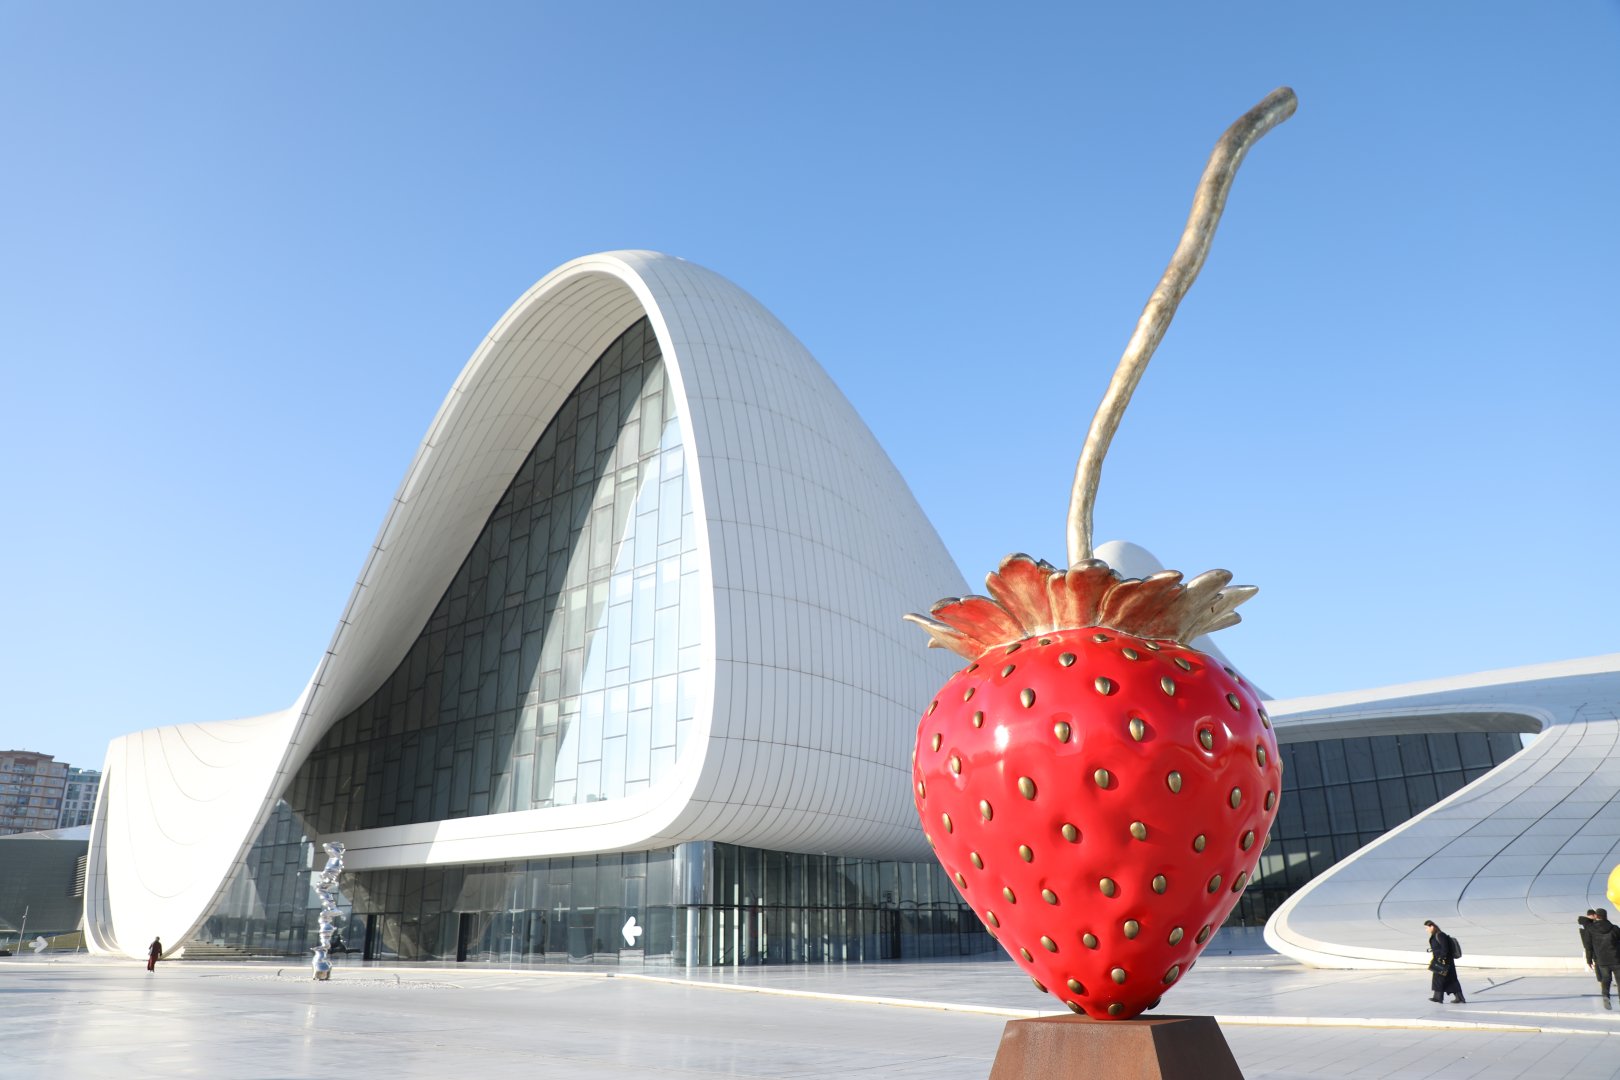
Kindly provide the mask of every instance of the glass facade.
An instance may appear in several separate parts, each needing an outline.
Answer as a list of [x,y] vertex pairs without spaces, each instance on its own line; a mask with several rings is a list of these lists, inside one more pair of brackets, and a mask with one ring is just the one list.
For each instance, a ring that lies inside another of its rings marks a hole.
[[993,953],[997,948],[936,865],[782,853],[704,842],[655,851],[591,855],[500,864],[425,868],[356,874],[345,878],[346,893],[352,898],[351,940],[368,958],[503,963],[646,963],[677,966],[844,962]]
[[258,954],[299,954],[315,942],[314,919],[320,906],[311,885],[316,846],[285,801],[278,801],[269,821],[264,826],[242,865],[237,868],[210,916],[192,936],[191,942],[226,946]]
[[623,798],[671,773],[694,721],[702,623],[697,546],[675,395],[669,391],[657,339],[643,318],[612,343],[578,384],[527,457],[407,656],[371,698],[333,727],[300,770],[287,798],[320,834]]
[[1523,746],[1518,732],[1450,732],[1408,734],[1281,744],[1283,789],[1276,823],[1254,879],[1229,918],[1228,925],[1261,925],[1298,888],[1353,852],[1455,792],[1518,752]]
[[[973,913],[963,906],[940,865],[774,852],[699,841],[669,849],[487,864],[344,873],[339,931],[348,950],[367,959],[521,964],[605,963],[695,966],[852,962],[889,959],[1001,954]],[[214,912],[192,940],[268,955],[306,955],[315,943],[319,904],[311,885],[316,846],[286,802],[281,802]]]

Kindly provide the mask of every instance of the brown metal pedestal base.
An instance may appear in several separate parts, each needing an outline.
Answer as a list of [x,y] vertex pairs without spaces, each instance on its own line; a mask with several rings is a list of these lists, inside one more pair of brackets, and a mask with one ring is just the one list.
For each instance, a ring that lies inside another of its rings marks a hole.
[[1077,1015],[1011,1021],[1006,1025],[989,1080],[1197,1080],[1242,1080],[1242,1074],[1215,1020],[1208,1016],[1168,1016],[1120,1021],[1097,1021]]

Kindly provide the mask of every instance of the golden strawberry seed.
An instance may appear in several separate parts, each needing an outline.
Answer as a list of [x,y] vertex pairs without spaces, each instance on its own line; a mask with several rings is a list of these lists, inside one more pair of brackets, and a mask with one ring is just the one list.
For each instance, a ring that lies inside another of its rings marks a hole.
[[1005,899],[1010,903],[1016,904],[1016,897],[1013,891],[1010,887],[1004,887],[1002,891]]
[[1121,651],[1123,657],[1128,660],[1135,661],[1140,658],[1140,654],[1131,648],[1125,646]]
[[1105,897],[1111,898],[1115,896],[1117,891],[1117,885],[1111,878],[1105,877],[1099,880],[1099,888]]
[[1084,986],[1077,980],[1073,978],[1068,978],[1067,985],[1070,990],[1077,994],[1085,994]]
[[1065,743],[1069,742],[1072,731],[1071,725],[1067,722],[1059,721],[1054,726],[1054,733],[1058,741]]
[[1012,664],[1008,664],[1001,670],[1001,676],[1004,678],[1010,675],[1016,670],[1016,666]]
[[1097,949],[1099,942],[1096,936],[1088,932],[1082,935],[1082,942],[1088,949]]
[[1111,781],[1111,775],[1107,769],[1098,768],[1094,773],[1094,780],[1098,787],[1107,789]]
[[1179,944],[1183,940],[1184,934],[1182,927],[1176,926],[1171,932],[1168,937],[1168,944],[1172,946]]
[[1127,974],[1123,968],[1115,967],[1110,972],[1110,976],[1116,984],[1123,984],[1127,978]]
[[1043,993],[1048,993],[1047,988],[1037,980],[1032,978],[1031,981],[1037,990]]
[[1116,684],[1110,679],[1106,677],[1100,676],[1094,680],[1094,687],[1099,694],[1106,696],[1113,694],[1116,688]]
[[1237,711],[1241,711],[1241,703],[1235,693],[1228,692],[1226,696],[1226,701],[1233,710]]
[[1198,834],[1193,841],[1193,847],[1196,852],[1204,852],[1207,841],[1205,834]]
[[1059,662],[1062,667],[1070,667],[1076,662],[1076,658],[1075,654],[1068,652],[1060,653]]
[[1165,694],[1172,696],[1175,694],[1176,686],[1174,680],[1167,676],[1161,678],[1160,683],[1161,688]]
[[1079,833],[1077,828],[1071,824],[1065,823],[1062,827],[1061,832],[1065,840],[1071,843],[1077,842],[1079,838]]
[[1208,729],[1203,729],[1198,732],[1198,739],[1200,743],[1206,751],[1213,751],[1213,732]]
[[1192,665],[1188,660],[1181,656],[1173,656],[1174,663],[1184,671],[1192,671]]
[[1033,800],[1036,796],[1036,787],[1032,779],[1026,776],[1018,779],[1017,786],[1020,793],[1026,800]]
[[1128,728],[1131,736],[1134,741],[1140,742],[1144,739],[1146,731],[1145,723],[1140,718],[1132,718],[1129,722]]
[[1179,965],[1172,965],[1164,975],[1162,980],[1165,985],[1169,985],[1175,981],[1179,975],[1180,971]]
[[1171,771],[1167,776],[1166,781],[1168,788],[1174,793],[1180,793],[1182,789],[1183,783],[1182,774],[1178,771]]
[[1151,887],[1154,893],[1161,895],[1165,893],[1167,888],[1167,880],[1165,876],[1161,874],[1154,877],[1151,882]]
[[1136,920],[1126,920],[1123,924],[1122,929],[1124,936],[1128,939],[1135,939],[1138,935],[1140,931],[1140,923]]
[[1025,961],[1032,963],[1033,961],[1033,957],[1027,949],[1020,947],[1019,951]]
[[1035,690],[1026,688],[1020,691],[1020,701],[1024,708],[1032,708],[1036,699]]
[[981,800],[979,804],[979,809],[982,817],[987,821],[991,820],[993,816],[993,809],[990,803],[985,800]]
[[1051,905],[1057,905],[1059,902],[1057,895],[1050,889],[1042,889],[1042,897],[1044,901]]
[[1058,946],[1051,938],[1043,935],[1040,939],[1042,946],[1048,951],[1054,953],[1058,952]]
[[1145,841],[1147,838],[1147,829],[1144,823],[1138,821],[1130,823],[1129,830],[1132,837],[1139,841]]
[[982,858],[976,851],[971,851],[969,855],[970,860],[976,869],[983,870],[984,864]]

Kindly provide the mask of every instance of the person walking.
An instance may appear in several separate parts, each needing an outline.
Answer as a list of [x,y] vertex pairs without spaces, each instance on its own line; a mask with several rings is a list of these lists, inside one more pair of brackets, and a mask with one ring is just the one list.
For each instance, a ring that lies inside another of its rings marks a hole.
[[1593,965],[1593,956],[1589,925],[1596,914],[1596,909],[1588,909],[1584,916],[1578,916],[1577,921],[1586,964],[1590,969]]
[[1443,994],[1452,993],[1454,1003],[1466,1003],[1457,973],[1455,959],[1459,952],[1453,939],[1447,935],[1433,921],[1425,921],[1424,926],[1429,932],[1428,948],[1431,954],[1430,964],[1432,995],[1430,1001],[1443,1003]]
[[1598,908],[1588,928],[1594,973],[1601,988],[1605,1008],[1612,1008],[1611,997],[1611,984],[1620,966],[1620,930],[1608,921],[1606,909]]
[[147,969],[148,972],[155,972],[155,963],[162,958],[163,952],[163,947],[159,938],[155,937],[148,950]]

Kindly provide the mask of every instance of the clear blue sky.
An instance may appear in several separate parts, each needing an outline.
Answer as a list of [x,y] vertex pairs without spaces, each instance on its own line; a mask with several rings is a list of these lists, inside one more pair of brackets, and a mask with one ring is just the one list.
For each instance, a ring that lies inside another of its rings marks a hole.
[[1109,457],[1096,512],[1100,538],[1131,538],[1189,574],[1220,565],[1262,590],[1222,646],[1274,695],[1323,692],[1620,650],[1614,572],[1620,320],[1620,8],[1614,3],[1042,4],[69,4],[0,2],[0,335],[3,612],[0,616],[0,742],[98,766],[110,737],[146,726],[258,714],[291,704],[327,643],[385,509],[432,415],[482,336],[525,287],[565,260],[602,249],[652,247],[711,267],[753,293],[806,343],[873,427],[971,582],[1014,549],[1061,562],[1068,485],[1087,423],[1144,300],[1173,248],[1207,152],[1226,125],[1278,84],[1295,86],[1301,110],[1248,157],[1208,264],[1143,382]]

